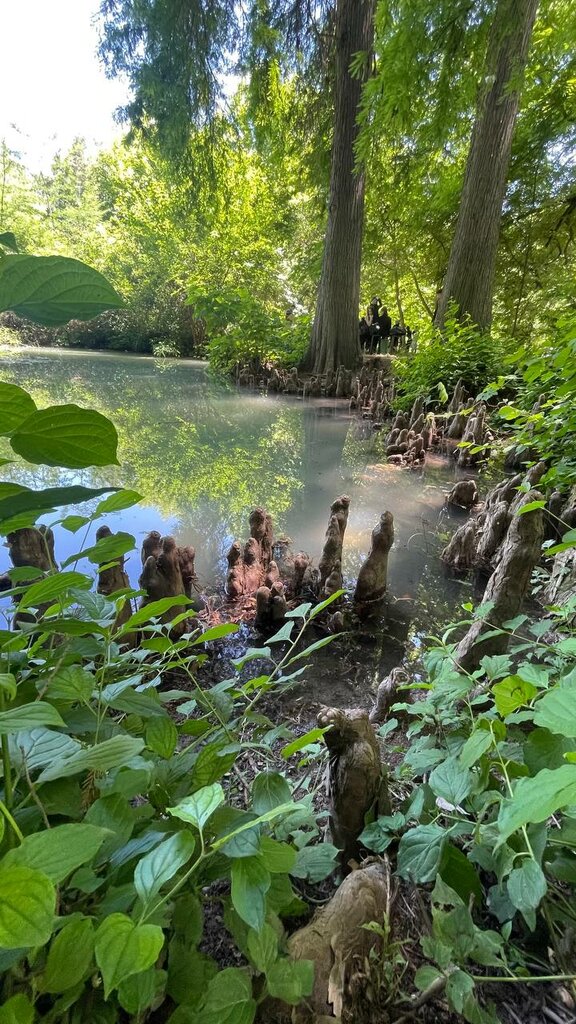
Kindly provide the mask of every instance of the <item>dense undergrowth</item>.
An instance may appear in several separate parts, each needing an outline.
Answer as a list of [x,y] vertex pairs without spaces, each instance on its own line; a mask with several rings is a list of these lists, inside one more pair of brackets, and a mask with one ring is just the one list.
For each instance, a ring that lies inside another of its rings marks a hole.
[[460,321],[453,315],[447,322],[442,332],[430,325],[418,333],[418,347],[415,353],[409,352],[397,358],[394,365],[394,377],[398,392],[398,405],[407,409],[419,396],[424,395],[431,402],[441,401],[443,394],[451,393],[457,381],[461,380],[469,393],[475,395],[498,374],[506,354],[506,343],[497,336],[482,335],[472,324]]
[[[129,590],[107,597],[94,591],[96,568],[125,556],[135,538],[121,533],[85,548],[46,572],[24,566],[10,570],[10,599],[19,627],[0,631],[0,743],[3,767],[0,806],[0,958],[2,1001],[0,1019],[18,1024],[171,1020],[171,1024],[250,1023],[268,994],[294,1005],[311,993],[315,965],[286,958],[286,922],[310,912],[296,886],[320,881],[333,872],[337,850],[320,838],[322,819],[315,802],[318,771],[308,772],[306,759],[323,760],[322,729],[296,738],[286,723],[263,715],[260,698],[297,685],[308,658],[326,637],[302,650],[303,634],[323,606],[296,608],[269,644],[237,658],[231,677],[214,685],[198,680],[213,644],[236,628],[226,624],[201,633],[193,619],[178,641],[171,636],[172,608],[184,598],[166,599],[135,612],[120,626],[118,612],[139,593]],[[482,999],[482,985],[550,978],[574,981],[574,886],[576,882],[576,676],[573,666],[575,599],[530,619],[523,615],[502,627],[510,638],[509,654],[485,659],[471,676],[454,667],[451,627],[427,646],[422,675],[411,684],[420,700],[400,701],[394,718],[380,729],[385,748],[403,715],[408,721],[392,787],[398,798],[392,814],[367,823],[362,841],[374,853],[388,852],[399,877],[417,886],[432,925],[421,941],[420,966],[412,983],[401,944],[395,947],[396,977],[386,974],[393,1013],[410,1012],[413,989],[442,991],[455,1013],[472,1024],[493,1024],[499,1013]],[[77,469],[115,463],[117,438],[113,425],[98,413],[69,405],[38,410],[28,394],[13,384],[0,385],[0,424],[14,454],[29,462]],[[512,413],[504,413],[518,443],[526,436],[538,454],[552,454],[563,423],[562,401],[573,394],[573,334],[568,325],[554,357],[526,365]],[[40,520],[82,536],[98,518],[139,501],[133,492],[67,487],[39,491],[0,483],[0,532],[37,528]],[[220,968],[203,944],[205,925],[216,907],[244,966]],[[59,273],[80,273],[65,263],[38,264],[42,319],[68,317],[70,309],[55,308]],[[10,256],[0,259],[0,305],[30,314],[25,294],[10,295]],[[533,396],[535,366],[548,403],[541,417],[523,411]],[[562,483],[568,482],[574,451],[566,446]],[[490,618],[490,606],[466,607],[467,616]],[[296,779],[283,768],[294,754],[299,760]],[[373,927],[386,937],[389,921],[376,921]],[[249,776],[247,767],[257,755],[260,770]],[[566,532],[561,547],[576,544],[573,532]],[[265,671],[245,677],[260,658]],[[72,315],[87,313],[79,298]],[[137,631],[137,646],[126,642]]]

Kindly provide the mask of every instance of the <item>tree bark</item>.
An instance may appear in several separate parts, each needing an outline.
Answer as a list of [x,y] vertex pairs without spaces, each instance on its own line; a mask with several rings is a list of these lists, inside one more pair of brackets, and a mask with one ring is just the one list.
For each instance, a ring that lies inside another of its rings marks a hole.
[[478,100],[458,218],[443,288],[439,297],[435,320],[439,327],[443,327],[449,302],[453,299],[461,316],[469,315],[474,323],[484,330],[491,323],[494,274],[503,203],[506,187],[514,128],[519,105],[521,79],[526,65],[532,32],[539,0],[499,0],[490,31],[482,86]]
[[[363,85],[368,75],[373,40],[375,0],[337,0],[335,27],[335,106],[328,215],[324,246],[323,261],[310,344],[303,365],[317,373],[325,373],[342,365],[351,370],[361,361],[358,321],[362,240],[364,221],[365,174],[363,168],[356,168],[354,147],[358,132],[357,116]],[[350,72],[351,59],[359,52],[367,54],[363,72],[353,77]]]

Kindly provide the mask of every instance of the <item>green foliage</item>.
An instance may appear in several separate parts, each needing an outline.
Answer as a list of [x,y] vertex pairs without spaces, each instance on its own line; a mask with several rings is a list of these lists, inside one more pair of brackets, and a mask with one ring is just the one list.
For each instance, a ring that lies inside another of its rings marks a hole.
[[511,447],[515,447],[528,461],[535,457],[548,461],[553,466],[547,478],[561,488],[572,484],[576,478],[576,420],[574,415],[576,390],[575,356],[576,352],[576,320],[571,316],[561,320],[553,331],[542,340],[516,351],[511,359],[513,375],[502,382],[505,386],[515,385],[514,404],[505,404],[499,411],[501,429],[508,432]]
[[[294,1004],[312,991],[312,964],[292,964],[283,956],[280,916],[294,902],[288,874],[320,881],[334,869],[334,847],[307,845],[298,853],[282,823],[306,807],[295,802],[287,779],[277,771],[265,737],[273,724],[253,710],[260,694],[286,681],[283,670],[295,656],[293,645],[270,673],[245,686],[233,679],[234,694],[225,718],[195,681],[195,669],[206,658],[192,635],[188,643],[151,645],[138,651],[121,647],[124,635],[144,625],[146,640],[168,638],[170,626],[157,620],[175,600],[149,605],[118,627],[115,613],[126,597],[106,598],[78,619],[78,595],[94,581],[80,572],[53,572],[12,592],[20,608],[50,604],[41,619],[1,638],[0,738],[3,754],[3,792],[0,806],[5,824],[1,861],[0,926],[2,945],[28,964],[29,991],[39,990],[55,998],[70,991],[79,1010],[93,1004],[93,972],[101,972],[103,999],[118,1007],[140,1006],[143,1012],[167,991],[178,1004],[195,1006],[208,1019],[242,1013],[251,1021],[255,1005],[248,975],[231,968],[223,990],[209,958],[193,992],[177,983],[183,956],[192,957],[203,932],[201,922],[192,940],[182,928],[207,885],[219,877],[230,884],[230,896],[216,896],[247,925],[248,948],[255,973],[261,974],[270,994]],[[271,764],[255,781],[251,805],[243,806],[242,792],[220,781],[254,746]],[[173,691],[164,698],[160,682],[176,667],[197,698],[190,703],[190,689]],[[102,502],[92,517],[138,500],[138,494],[123,491]],[[79,552],[99,562],[126,552],[124,539],[119,550]],[[204,633],[203,642],[214,641],[236,628],[228,624]],[[4,499],[8,518],[20,506],[18,493]],[[299,815],[300,834],[309,843],[318,831],[308,825],[304,833]],[[51,439],[56,451],[61,426],[55,416]],[[271,879],[284,880],[285,895],[279,900]],[[78,431],[92,415],[77,409]],[[70,821],[51,820],[51,805],[66,816]],[[308,623],[304,618],[293,640],[298,643]],[[68,457],[65,431],[61,440],[64,464]],[[167,971],[155,969],[161,950]],[[90,641],[87,656],[78,634]],[[81,955],[70,955],[76,943],[82,944]],[[26,750],[26,772],[17,768]],[[43,509],[29,509],[32,523]],[[168,714],[166,700],[177,710],[174,718]],[[59,917],[53,917],[58,885]],[[280,825],[283,843],[272,838]],[[262,946],[265,933],[276,941]],[[33,793],[32,809],[23,810]]]
[[253,363],[255,367],[269,362],[290,367],[299,364],[309,343],[310,319],[304,315],[289,321],[282,310],[269,307],[244,288],[228,291],[225,295],[200,296],[192,292],[189,301],[194,304],[196,312],[204,322],[210,336],[207,351],[211,364],[218,370],[231,373],[238,364]]
[[67,322],[73,317],[80,320],[92,318],[102,311],[121,305],[121,299],[102,275],[79,261],[57,256],[44,257],[10,254],[0,258],[0,312],[10,310],[34,322],[50,326]]
[[[293,893],[289,875],[321,880],[333,871],[334,848],[308,844],[319,836],[309,801],[295,802],[289,781],[278,771],[268,735],[274,735],[273,724],[255,708],[261,695],[284,683],[311,617],[295,611],[293,642],[268,673],[246,683],[239,675],[230,680],[225,714],[214,688],[200,688],[195,673],[205,660],[204,646],[237,629],[228,623],[201,634],[193,629],[179,642],[170,641],[171,623],[159,620],[179,598],[148,605],[119,625],[117,614],[131,594],[94,595],[91,575],[55,568],[45,574],[37,570],[31,583],[12,569],[11,611],[43,607],[36,617],[0,637],[0,741],[2,773],[0,800],[0,943],[6,952],[1,980],[6,999],[0,1010],[7,1020],[32,1021],[27,1009],[41,992],[44,1010],[56,1018],[63,1006],[91,1019],[118,1019],[125,1012],[140,1022],[168,996],[185,1017],[198,1013],[203,1021],[253,1021],[256,1006],[250,974],[257,976],[257,991],[296,1004],[312,992],[313,964],[286,959],[282,915],[305,907]],[[49,439],[51,464],[76,465],[69,432],[56,407],[39,411],[25,392],[0,385],[0,405],[14,398],[14,415],[5,417],[4,432],[12,444],[26,426],[27,459],[44,460]],[[207,895],[223,904],[232,935],[250,961],[251,969],[230,968],[219,972],[213,959],[197,950],[203,934],[203,903]],[[101,493],[75,487],[32,492],[11,485],[2,502],[4,521],[9,523],[25,509],[30,529],[48,509],[61,521],[60,503]],[[90,432],[92,461],[115,459],[114,427],[95,431],[92,413],[73,406],[75,433]],[[123,491],[102,500],[89,517],[63,517],[72,529],[139,501],[138,493]],[[265,764],[248,802],[231,769],[236,764],[240,780],[244,762],[254,748]],[[128,549],[124,534],[120,546],[79,551],[95,563],[119,557]],[[125,645],[125,637],[140,627],[144,644],[134,649]],[[290,829],[298,827],[300,855]]]
[[[575,836],[576,770],[572,750],[575,740],[573,647],[574,643],[574,602],[552,610],[544,640],[541,621],[508,622],[500,632],[510,636],[510,654],[483,659],[481,668],[471,676],[455,667],[454,646],[449,643],[452,627],[423,655],[427,692],[409,707],[408,747],[396,772],[399,782],[420,778],[400,814],[381,818],[366,828],[362,838],[368,848],[379,851],[398,841],[397,874],[418,884],[435,883],[431,898],[431,933],[421,939],[422,951],[434,966],[420,969],[414,981],[423,988],[443,977],[450,1006],[467,1021],[497,1022],[499,1016],[478,1004],[477,989],[484,981],[482,968],[493,967],[492,979],[528,975],[519,937],[525,927],[532,933],[532,957],[539,946],[545,962],[547,945],[554,948],[558,964],[568,971],[572,952],[566,945],[566,931],[576,923],[571,896],[566,897],[566,887],[576,884]],[[489,618],[489,607],[475,613]]]
[[501,366],[503,353],[501,344],[495,338],[480,334],[472,325],[458,322],[455,318],[447,319],[445,329],[442,333],[432,327],[419,335],[417,352],[396,360],[395,369],[402,407],[409,407],[418,396],[425,395],[430,402],[438,400],[440,383],[449,393],[460,378],[471,393],[476,394],[496,373]]

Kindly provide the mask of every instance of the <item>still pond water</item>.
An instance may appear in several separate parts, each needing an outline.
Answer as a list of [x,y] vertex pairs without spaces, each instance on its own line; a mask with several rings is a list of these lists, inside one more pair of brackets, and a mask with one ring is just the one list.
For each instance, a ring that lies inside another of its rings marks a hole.
[[[432,455],[423,470],[403,470],[385,463],[382,435],[372,433],[371,426],[348,412],[347,402],[332,399],[309,401],[289,397],[254,394],[211,378],[204,363],[63,350],[11,349],[0,352],[0,378],[27,388],[39,406],[72,402],[99,410],[113,420],[119,433],[119,466],[80,471],[25,465],[5,467],[5,475],[33,487],[79,482],[88,486],[121,485],[136,489],[144,499],[139,507],[108,517],[109,526],[135,534],[138,546],[149,529],[173,534],[179,543],[195,545],[200,583],[209,591],[223,584],[226,567],[225,555],[233,539],[248,537],[248,514],[255,505],[265,506],[273,517],[276,536],[289,535],[297,549],[319,558],[331,503],[338,494],[349,493],[351,500],[343,566],[346,580],[353,580],[370,547],[370,533],[385,509],[394,513],[395,541],[389,564],[389,590],[409,607],[413,631],[426,631],[436,620],[445,622],[469,593],[462,585],[445,577],[437,555],[447,531],[455,527],[441,511],[445,493],[455,474],[452,464]],[[59,560],[78,549],[78,536],[56,529],[56,549]],[[135,586],[140,571],[139,556],[132,554],[126,567]]]

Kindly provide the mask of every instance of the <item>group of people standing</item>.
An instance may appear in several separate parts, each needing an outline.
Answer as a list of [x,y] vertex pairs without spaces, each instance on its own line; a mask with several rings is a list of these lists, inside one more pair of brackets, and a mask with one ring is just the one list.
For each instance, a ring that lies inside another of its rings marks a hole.
[[408,326],[403,327],[397,319],[394,325],[386,307],[382,306],[380,298],[374,297],[359,323],[360,339],[361,346],[369,353],[385,353],[398,351],[405,345],[409,347],[412,341],[412,332]]

